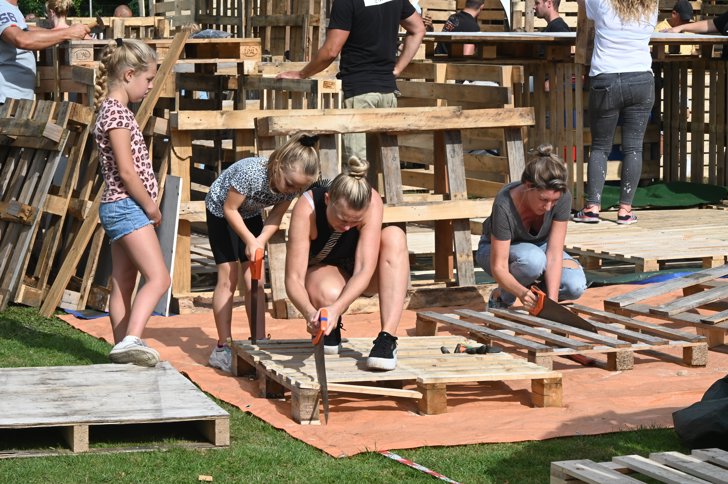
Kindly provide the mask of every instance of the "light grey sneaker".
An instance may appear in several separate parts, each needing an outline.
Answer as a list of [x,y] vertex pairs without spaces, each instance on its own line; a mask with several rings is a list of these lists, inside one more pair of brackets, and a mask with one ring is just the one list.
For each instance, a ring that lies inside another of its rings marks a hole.
[[113,347],[109,355],[110,360],[114,363],[120,364],[131,363],[139,366],[154,367],[161,360],[158,352],[152,348],[148,347],[140,338],[134,336],[128,335],[119,343]]
[[214,348],[209,358],[208,362],[211,367],[217,368],[227,373],[231,373],[231,369],[232,355],[231,349],[227,344],[221,348]]

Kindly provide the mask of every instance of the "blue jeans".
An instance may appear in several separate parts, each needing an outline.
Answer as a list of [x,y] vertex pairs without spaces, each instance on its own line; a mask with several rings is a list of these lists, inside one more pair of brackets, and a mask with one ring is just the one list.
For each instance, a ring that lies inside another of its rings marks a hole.
[[105,231],[111,241],[115,241],[147,225],[153,224],[144,211],[138,203],[132,197],[127,197],[119,200],[100,204],[99,209],[99,216],[101,224]]
[[[511,275],[521,284],[526,287],[530,287],[533,283],[543,275],[546,268],[546,256],[547,242],[537,245],[525,242],[512,243],[510,247],[508,264]],[[579,298],[586,289],[586,278],[583,270],[580,266],[576,268],[563,267],[559,292],[558,300],[574,300]],[[490,261],[492,243],[481,239],[476,255],[476,262],[487,273],[492,276]],[[516,302],[516,297],[501,288],[500,298],[505,304],[511,305]],[[578,264],[571,256],[564,252],[563,256],[564,260],[571,260]]]
[[601,205],[601,197],[607,173],[607,158],[612,149],[614,135],[620,115],[622,120],[622,151],[624,155],[620,177],[620,205],[631,205],[639,182],[642,168],[642,156],[644,136],[655,97],[654,77],[651,71],[601,74],[590,79],[589,106],[589,113],[592,141],[587,172],[588,178],[586,193],[587,205]]

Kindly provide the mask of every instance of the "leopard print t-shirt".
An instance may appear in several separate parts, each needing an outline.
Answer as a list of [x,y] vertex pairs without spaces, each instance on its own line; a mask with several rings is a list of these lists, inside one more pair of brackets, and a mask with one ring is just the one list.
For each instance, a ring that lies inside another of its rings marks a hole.
[[113,152],[108,131],[115,129],[128,129],[131,133],[131,151],[134,167],[150,197],[156,201],[158,194],[158,186],[146,144],[132,111],[114,99],[106,98],[101,104],[94,129],[94,135],[99,151],[99,159],[102,173],[105,183],[101,203],[113,202],[130,196],[126,189],[120,176],[119,171]]
[[223,218],[224,214],[223,208],[229,192],[231,188],[245,196],[245,200],[238,210],[244,220],[260,214],[264,208],[275,205],[284,201],[292,201],[298,194],[283,194],[273,192],[270,187],[270,181],[267,171],[268,159],[260,157],[251,157],[239,160],[223,171],[219,177],[212,183],[205,200],[207,209],[216,217]]

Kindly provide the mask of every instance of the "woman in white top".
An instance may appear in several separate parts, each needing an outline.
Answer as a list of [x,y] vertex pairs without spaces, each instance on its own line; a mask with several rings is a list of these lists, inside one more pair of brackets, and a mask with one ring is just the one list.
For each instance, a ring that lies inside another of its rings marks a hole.
[[655,96],[654,78],[651,68],[652,61],[649,49],[649,40],[657,22],[657,0],[576,0],[580,8],[586,8],[587,17],[595,22],[595,35],[590,74],[589,115],[592,140],[587,174],[588,178],[585,207],[574,216],[573,220],[579,222],[598,223],[601,204],[601,196],[606,176],[607,158],[612,148],[614,135],[618,120],[622,120],[622,146],[623,158],[620,184],[621,188],[617,224],[633,224],[637,219],[632,213],[632,203],[641,174],[643,141]]

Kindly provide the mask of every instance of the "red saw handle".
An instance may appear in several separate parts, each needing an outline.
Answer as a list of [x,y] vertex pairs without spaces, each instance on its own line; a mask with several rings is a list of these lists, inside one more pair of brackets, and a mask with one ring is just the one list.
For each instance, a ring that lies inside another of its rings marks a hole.
[[533,308],[529,310],[529,314],[535,316],[539,314],[543,310],[544,302],[546,298],[546,294],[542,291],[536,286],[531,286],[530,290],[535,294],[537,298],[537,302]]
[[324,308],[320,310],[319,316],[319,320],[320,326],[318,334],[314,337],[313,341],[313,345],[317,345],[325,333],[328,326],[328,310]]
[[256,249],[253,259],[251,262],[251,275],[252,279],[258,280],[258,281],[262,279],[263,255],[263,249]]

